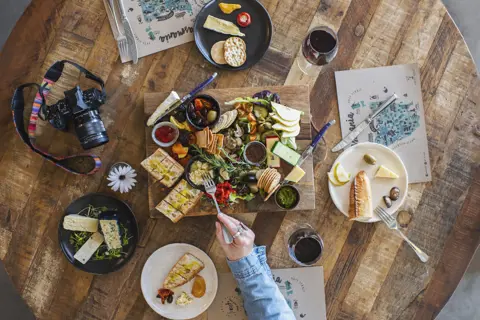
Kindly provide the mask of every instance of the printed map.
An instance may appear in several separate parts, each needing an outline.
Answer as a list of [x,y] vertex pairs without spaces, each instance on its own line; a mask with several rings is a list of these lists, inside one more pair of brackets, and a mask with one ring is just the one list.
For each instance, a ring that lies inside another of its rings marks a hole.
[[431,171],[429,157],[423,106],[420,83],[420,72],[416,64],[385,67],[335,72],[342,136],[344,137],[376,110],[381,103],[390,97],[394,93],[398,96],[397,100],[375,117],[368,127],[353,141],[352,145],[362,142],[374,142],[387,146],[395,151],[403,161],[406,166],[410,183],[431,181]]

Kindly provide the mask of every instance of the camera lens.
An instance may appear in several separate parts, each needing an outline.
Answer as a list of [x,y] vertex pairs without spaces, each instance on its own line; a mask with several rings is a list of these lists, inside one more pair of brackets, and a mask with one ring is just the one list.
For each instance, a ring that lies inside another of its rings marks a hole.
[[93,148],[104,144],[108,142],[109,140],[104,124],[97,110],[90,110],[83,113],[78,114],[74,117],[74,121],[75,129],[77,136],[82,146],[85,150]]

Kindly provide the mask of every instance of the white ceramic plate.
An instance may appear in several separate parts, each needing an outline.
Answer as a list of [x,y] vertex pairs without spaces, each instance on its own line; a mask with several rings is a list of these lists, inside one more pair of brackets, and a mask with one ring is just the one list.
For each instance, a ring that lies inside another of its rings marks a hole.
[[[218,278],[216,269],[210,257],[203,251],[189,244],[176,243],[167,245],[158,249],[149,257],[144,266],[141,277],[141,287],[144,298],[152,309],[162,316],[171,319],[188,319],[196,317],[205,311],[213,301],[217,291],[218,283]],[[201,298],[196,298],[191,295],[191,291],[194,281],[192,280],[185,284],[172,290],[175,293],[174,300],[170,305],[166,301],[163,305],[160,299],[156,298],[158,289],[162,287],[164,280],[168,273],[181,256],[187,253],[191,253],[205,263],[205,267],[199,274],[205,279],[206,285],[206,294]],[[193,297],[194,301],[190,304],[185,306],[179,306],[175,304],[176,299],[182,292],[184,291]]]
[[[359,171],[364,170],[370,179],[372,192],[372,203],[373,207],[382,206],[391,215],[397,211],[403,203],[406,197],[408,190],[408,175],[405,167],[399,156],[392,150],[380,144],[365,142],[356,145],[345,150],[336,160],[331,169],[332,170],[338,161],[351,175],[350,182],[342,186],[335,186],[329,180],[329,192],[334,203],[341,212],[348,217],[350,186],[355,176]],[[380,165],[384,165],[399,175],[398,179],[378,178],[374,177],[377,170]],[[390,189],[396,185],[400,190],[400,196],[398,200],[392,202],[392,207],[387,209],[382,196],[389,195]],[[363,160],[363,156],[367,153],[375,157],[377,161],[375,165],[369,165]],[[374,217],[364,222],[376,222],[380,220],[374,213]]]

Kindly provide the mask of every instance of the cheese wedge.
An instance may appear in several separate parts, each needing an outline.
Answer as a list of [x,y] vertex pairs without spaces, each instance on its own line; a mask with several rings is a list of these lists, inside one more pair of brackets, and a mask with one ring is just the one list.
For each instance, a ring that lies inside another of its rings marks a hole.
[[122,246],[119,226],[117,220],[113,219],[110,219],[106,220],[100,220],[100,224],[102,232],[104,236],[105,241],[109,250],[122,248]]
[[65,215],[63,222],[63,228],[67,230],[76,231],[80,231],[91,232],[93,233],[98,231],[98,219],[88,217],[75,214]]
[[104,241],[104,237],[98,231],[91,236],[79,250],[75,253],[74,258],[83,264],[87,263],[96,251]]
[[203,26],[204,28],[220,33],[229,35],[240,36],[242,37],[246,35],[242,32],[241,33],[239,28],[233,23],[225,20],[214,17],[215,16],[208,15],[208,16]]
[[163,116],[164,116],[167,110],[177,102],[181,100],[179,96],[175,91],[171,91],[169,95],[157,108],[149,118],[147,121],[147,126],[152,126],[159,119]]
[[375,178],[386,178],[395,179],[400,177],[394,172],[386,167],[382,165],[380,165],[375,175]]
[[300,166],[295,165],[291,172],[285,177],[285,180],[297,183],[302,179],[305,174],[305,171],[299,167]]

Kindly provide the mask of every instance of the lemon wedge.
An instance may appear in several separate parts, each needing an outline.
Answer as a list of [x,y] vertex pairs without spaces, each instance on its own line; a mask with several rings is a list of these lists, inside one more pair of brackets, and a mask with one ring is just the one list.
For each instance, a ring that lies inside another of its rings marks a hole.
[[174,116],[170,116],[170,122],[174,124],[178,129],[186,129],[184,124],[175,119],[175,117]]
[[382,165],[380,165],[375,175],[376,178],[386,178],[395,179],[400,177],[394,172],[386,167]]
[[345,168],[339,163],[337,163],[334,168],[333,172],[335,177],[338,182],[343,183],[350,181],[351,175],[351,174],[346,172]]
[[343,182],[343,183],[338,181],[335,177],[333,172],[329,172],[327,173],[329,181],[334,185],[337,186],[341,186],[347,183],[348,182]]

